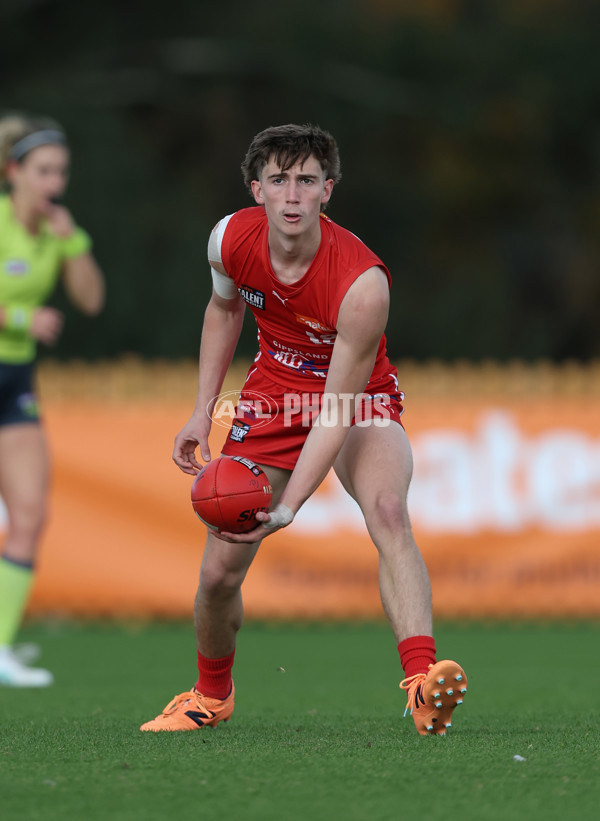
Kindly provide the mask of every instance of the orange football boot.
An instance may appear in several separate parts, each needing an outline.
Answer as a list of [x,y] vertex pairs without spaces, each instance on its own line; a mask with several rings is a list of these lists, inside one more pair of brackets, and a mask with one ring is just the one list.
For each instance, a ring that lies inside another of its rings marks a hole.
[[419,735],[445,735],[447,729],[451,727],[451,720],[454,709],[463,703],[463,697],[467,691],[467,678],[465,672],[455,661],[443,660],[429,666],[428,673],[419,673],[400,682],[400,688],[407,691],[408,698],[404,716],[410,710]]
[[205,726],[215,727],[221,721],[227,722],[233,713],[234,705],[234,687],[232,682],[232,690],[225,700],[219,700],[202,695],[194,688],[175,697],[156,718],[141,725],[140,731],[181,731],[198,730]]

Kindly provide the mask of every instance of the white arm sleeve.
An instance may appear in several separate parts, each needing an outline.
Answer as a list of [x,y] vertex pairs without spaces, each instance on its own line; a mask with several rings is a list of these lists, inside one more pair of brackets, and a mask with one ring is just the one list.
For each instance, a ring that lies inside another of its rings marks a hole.
[[211,271],[214,289],[219,296],[225,299],[232,299],[237,293],[237,289],[234,282],[230,277],[216,269],[212,263],[219,263],[222,267],[222,256],[221,249],[223,237],[228,223],[233,214],[230,214],[221,220],[211,232],[208,244],[208,258],[211,265]]
[[214,290],[219,296],[225,299],[233,299],[237,294],[237,289],[234,280],[218,271],[213,267],[211,265],[211,271]]

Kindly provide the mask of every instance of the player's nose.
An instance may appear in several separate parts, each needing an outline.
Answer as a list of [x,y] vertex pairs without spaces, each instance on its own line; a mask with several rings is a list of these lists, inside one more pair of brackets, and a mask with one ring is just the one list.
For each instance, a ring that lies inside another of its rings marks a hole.
[[289,184],[287,192],[287,201],[289,202],[298,203],[300,196],[299,198],[300,187],[298,183],[292,180]]

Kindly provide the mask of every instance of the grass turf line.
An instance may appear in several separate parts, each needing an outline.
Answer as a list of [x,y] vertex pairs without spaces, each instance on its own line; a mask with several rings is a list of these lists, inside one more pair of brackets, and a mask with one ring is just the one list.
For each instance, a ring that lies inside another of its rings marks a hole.
[[230,724],[191,733],[142,734],[138,724],[157,714],[175,693],[191,687],[196,678],[194,641],[190,625],[56,625],[29,627],[21,638],[42,644],[43,659],[56,675],[56,686],[42,691],[0,689],[0,815],[4,821],[72,819],[127,821],[135,819],[222,819],[248,821],[342,818],[381,821],[421,815],[429,820],[595,819],[600,796],[599,713],[592,696],[600,665],[596,652],[600,625],[441,625],[435,633],[440,657],[455,657],[469,674],[469,693],[447,738],[417,737],[411,718],[402,719],[406,696],[397,689],[402,673],[391,633],[386,625],[246,625],[240,638],[234,671],[238,691],[234,716]]

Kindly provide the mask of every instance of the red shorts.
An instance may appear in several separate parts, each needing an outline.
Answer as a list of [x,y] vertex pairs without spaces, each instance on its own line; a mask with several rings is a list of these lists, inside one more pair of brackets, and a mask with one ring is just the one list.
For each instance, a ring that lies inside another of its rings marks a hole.
[[[234,418],[222,451],[223,455],[234,455],[245,456],[260,464],[293,470],[309,432],[321,410],[324,402],[337,403],[337,397],[329,397],[321,392],[309,392],[303,393],[287,390],[274,382],[255,369],[247,380],[240,395]],[[370,426],[384,427],[392,423],[401,423],[403,393],[396,391],[392,393],[362,394],[357,403],[351,394],[342,395],[342,420],[344,425],[364,427]]]

